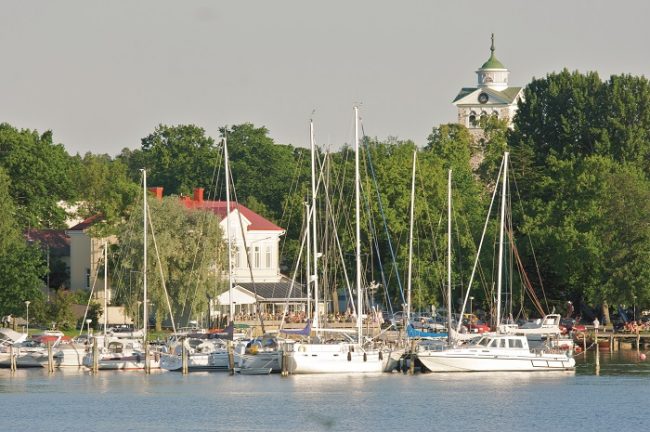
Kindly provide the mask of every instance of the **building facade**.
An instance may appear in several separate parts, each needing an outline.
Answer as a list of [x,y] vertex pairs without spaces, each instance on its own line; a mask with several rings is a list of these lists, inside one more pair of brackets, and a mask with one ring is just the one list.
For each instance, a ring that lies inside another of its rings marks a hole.
[[477,143],[484,137],[480,124],[481,117],[491,116],[506,120],[510,127],[518,107],[518,103],[523,97],[523,87],[509,87],[509,70],[496,58],[495,53],[494,35],[492,35],[491,52],[489,59],[476,71],[477,77],[477,85],[473,87],[463,87],[453,101],[458,111],[458,123],[467,127]]

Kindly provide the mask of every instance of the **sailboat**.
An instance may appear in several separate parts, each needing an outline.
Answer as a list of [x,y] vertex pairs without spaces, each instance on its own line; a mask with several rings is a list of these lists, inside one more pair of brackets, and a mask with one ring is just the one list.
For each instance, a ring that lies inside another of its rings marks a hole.
[[[231,367],[229,344],[233,341],[234,331],[234,324],[231,320],[227,327],[219,331],[212,331],[201,334],[190,334],[175,338],[170,347],[170,352],[161,355],[161,367],[166,370],[177,371],[183,369],[183,350],[187,358],[187,371],[229,371]],[[231,209],[230,200],[230,174],[227,141],[224,136],[223,141],[226,199],[227,210],[226,215],[226,235],[228,246],[228,287],[229,297],[232,297],[232,289],[233,285],[232,274],[231,252],[233,249],[229,214]],[[240,343],[233,348],[234,363],[239,364],[246,345]],[[230,300],[230,317],[234,317],[234,304]]]
[[[431,372],[472,372],[495,371],[552,371],[573,370],[575,366],[575,359],[568,352],[546,351],[542,349],[536,350],[531,349],[526,335],[498,332],[485,335],[475,342],[465,345],[455,345],[451,330],[448,348],[437,351],[430,350],[418,354],[418,358],[424,367]],[[507,169],[509,152],[505,152],[502,168],[503,179],[500,218],[497,285],[497,301],[496,310],[498,331],[501,320],[501,299],[505,221],[505,213],[507,186]]]
[[319,327],[319,322],[317,273],[317,243],[315,226],[316,194],[315,164],[314,157],[315,151],[313,137],[313,127],[311,128],[312,160],[312,206],[311,213],[313,228],[312,236],[314,257],[313,264],[313,274],[309,276],[314,282],[315,306],[313,329],[317,336],[312,340],[295,342],[288,358],[287,371],[293,374],[354,373],[379,373],[389,370],[396,365],[401,354],[382,347],[375,347],[372,342],[364,343],[364,337],[362,329],[362,318],[363,314],[361,276],[360,211],[359,146],[359,128],[358,107],[355,107],[355,198],[356,242],[355,254],[356,268],[356,339],[346,333],[339,333],[345,336],[346,340],[329,342],[318,335],[329,330]]
[[104,312],[105,319],[104,328],[105,333],[101,341],[103,346],[99,348],[100,338],[93,338],[97,347],[84,356],[83,365],[92,369],[96,367],[99,370],[143,370],[160,369],[160,356],[157,352],[152,357],[146,347],[147,341],[147,326],[148,322],[147,309],[147,217],[147,183],[146,170],[143,169],[143,274],[143,323],[142,338],[121,338],[109,339],[106,333],[106,324],[107,311]]

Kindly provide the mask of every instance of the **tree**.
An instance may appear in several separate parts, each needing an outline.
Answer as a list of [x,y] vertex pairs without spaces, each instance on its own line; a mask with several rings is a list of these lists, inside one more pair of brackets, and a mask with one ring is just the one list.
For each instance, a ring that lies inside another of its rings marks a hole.
[[11,183],[4,169],[0,168],[0,314],[13,314],[21,317],[25,310],[24,301],[28,300],[33,302],[42,297],[41,287],[43,283],[41,279],[46,274],[46,267],[38,245],[28,244],[23,237],[16,222],[14,205],[9,195]]
[[[222,273],[225,251],[226,250],[218,218],[210,212],[185,208],[177,197],[166,197],[161,200],[149,199],[151,227],[148,238],[148,297],[153,304],[152,311],[156,319],[156,328],[160,329],[165,318],[169,316],[165,288],[169,298],[176,321],[181,320],[189,320],[206,307],[207,296],[216,297],[223,283]],[[114,276],[116,288],[116,301],[124,303],[133,316],[137,316],[138,304],[143,298],[143,285],[129,283],[134,273],[141,276],[143,268],[143,247],[142,214],[141,206],[137,205],[131,214],[131,220],[119,231],[119,265]]]
[[130,174],[133,179],[138,177],[140,169],[144,168],[148,169],[149,183],[153,186],[162,186],[168,194],[191,194],[195,187],[203,187],[208,189],[214,184],[216,169],[219,159],[219,153],[215,147],[214,140],[206,136],[204,129],[194,125],[183,125],[173,126],[159,125],[154,132],[142,139],[141,150],[132,151],[123,151],[119,159],[129,166]]
[[88,153],[78,160],[77,194],[80,204],[78,212],[84,218],[97,214],[101,214],[105,223],[93,225],[91,229],[94,235],[102,237],[115,232],[115,226],[128,216],[127,211],[139,190],[138,184],[131,180],[128,176],[127,166],[119,159],[113,160],[107,155],[96,155]]
[[65,211],[57,204],[61,200],[68,200],[74,197],[73,177],[71,173],[73,169],[73,162],[61,144],[53,144],[51,131],[46,132],[39,136],[36,131],[22,130],[20,131],[3,122],[0,126],[0,167],[3,167],[12,181],[9,191],[10,196],[15,205],[17,219],[22,227],[39,228],[57,228],[62,226],[66,216]]

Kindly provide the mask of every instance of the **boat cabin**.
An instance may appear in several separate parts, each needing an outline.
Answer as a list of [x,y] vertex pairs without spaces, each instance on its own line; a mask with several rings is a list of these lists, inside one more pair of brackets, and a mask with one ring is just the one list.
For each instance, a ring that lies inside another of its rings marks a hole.
[[524,350],[529,351],[528,339],[524,336],[516,335],[488,335],[480,338],[475,344],[477,347],[494,348],[513,350]]

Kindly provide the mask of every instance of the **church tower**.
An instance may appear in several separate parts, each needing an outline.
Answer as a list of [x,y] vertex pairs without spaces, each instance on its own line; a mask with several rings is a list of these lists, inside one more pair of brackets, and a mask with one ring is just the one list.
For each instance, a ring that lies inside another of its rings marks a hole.
[[480,140],[483,136],[483,132],[480,126],[480,119],[485,116],[494,116],[501,119],[506,119],[511,127],[513,118],[517,110],[517,103],[523,96],[523,89],[519,87],[508,87],[509,71],[495,56],[494,34],[492,34],[491,53],[489,58],[476,72],[478,81],[476,87],[463,87],[452,103],[458,108],[458,123],[465,125],[476,140]]

